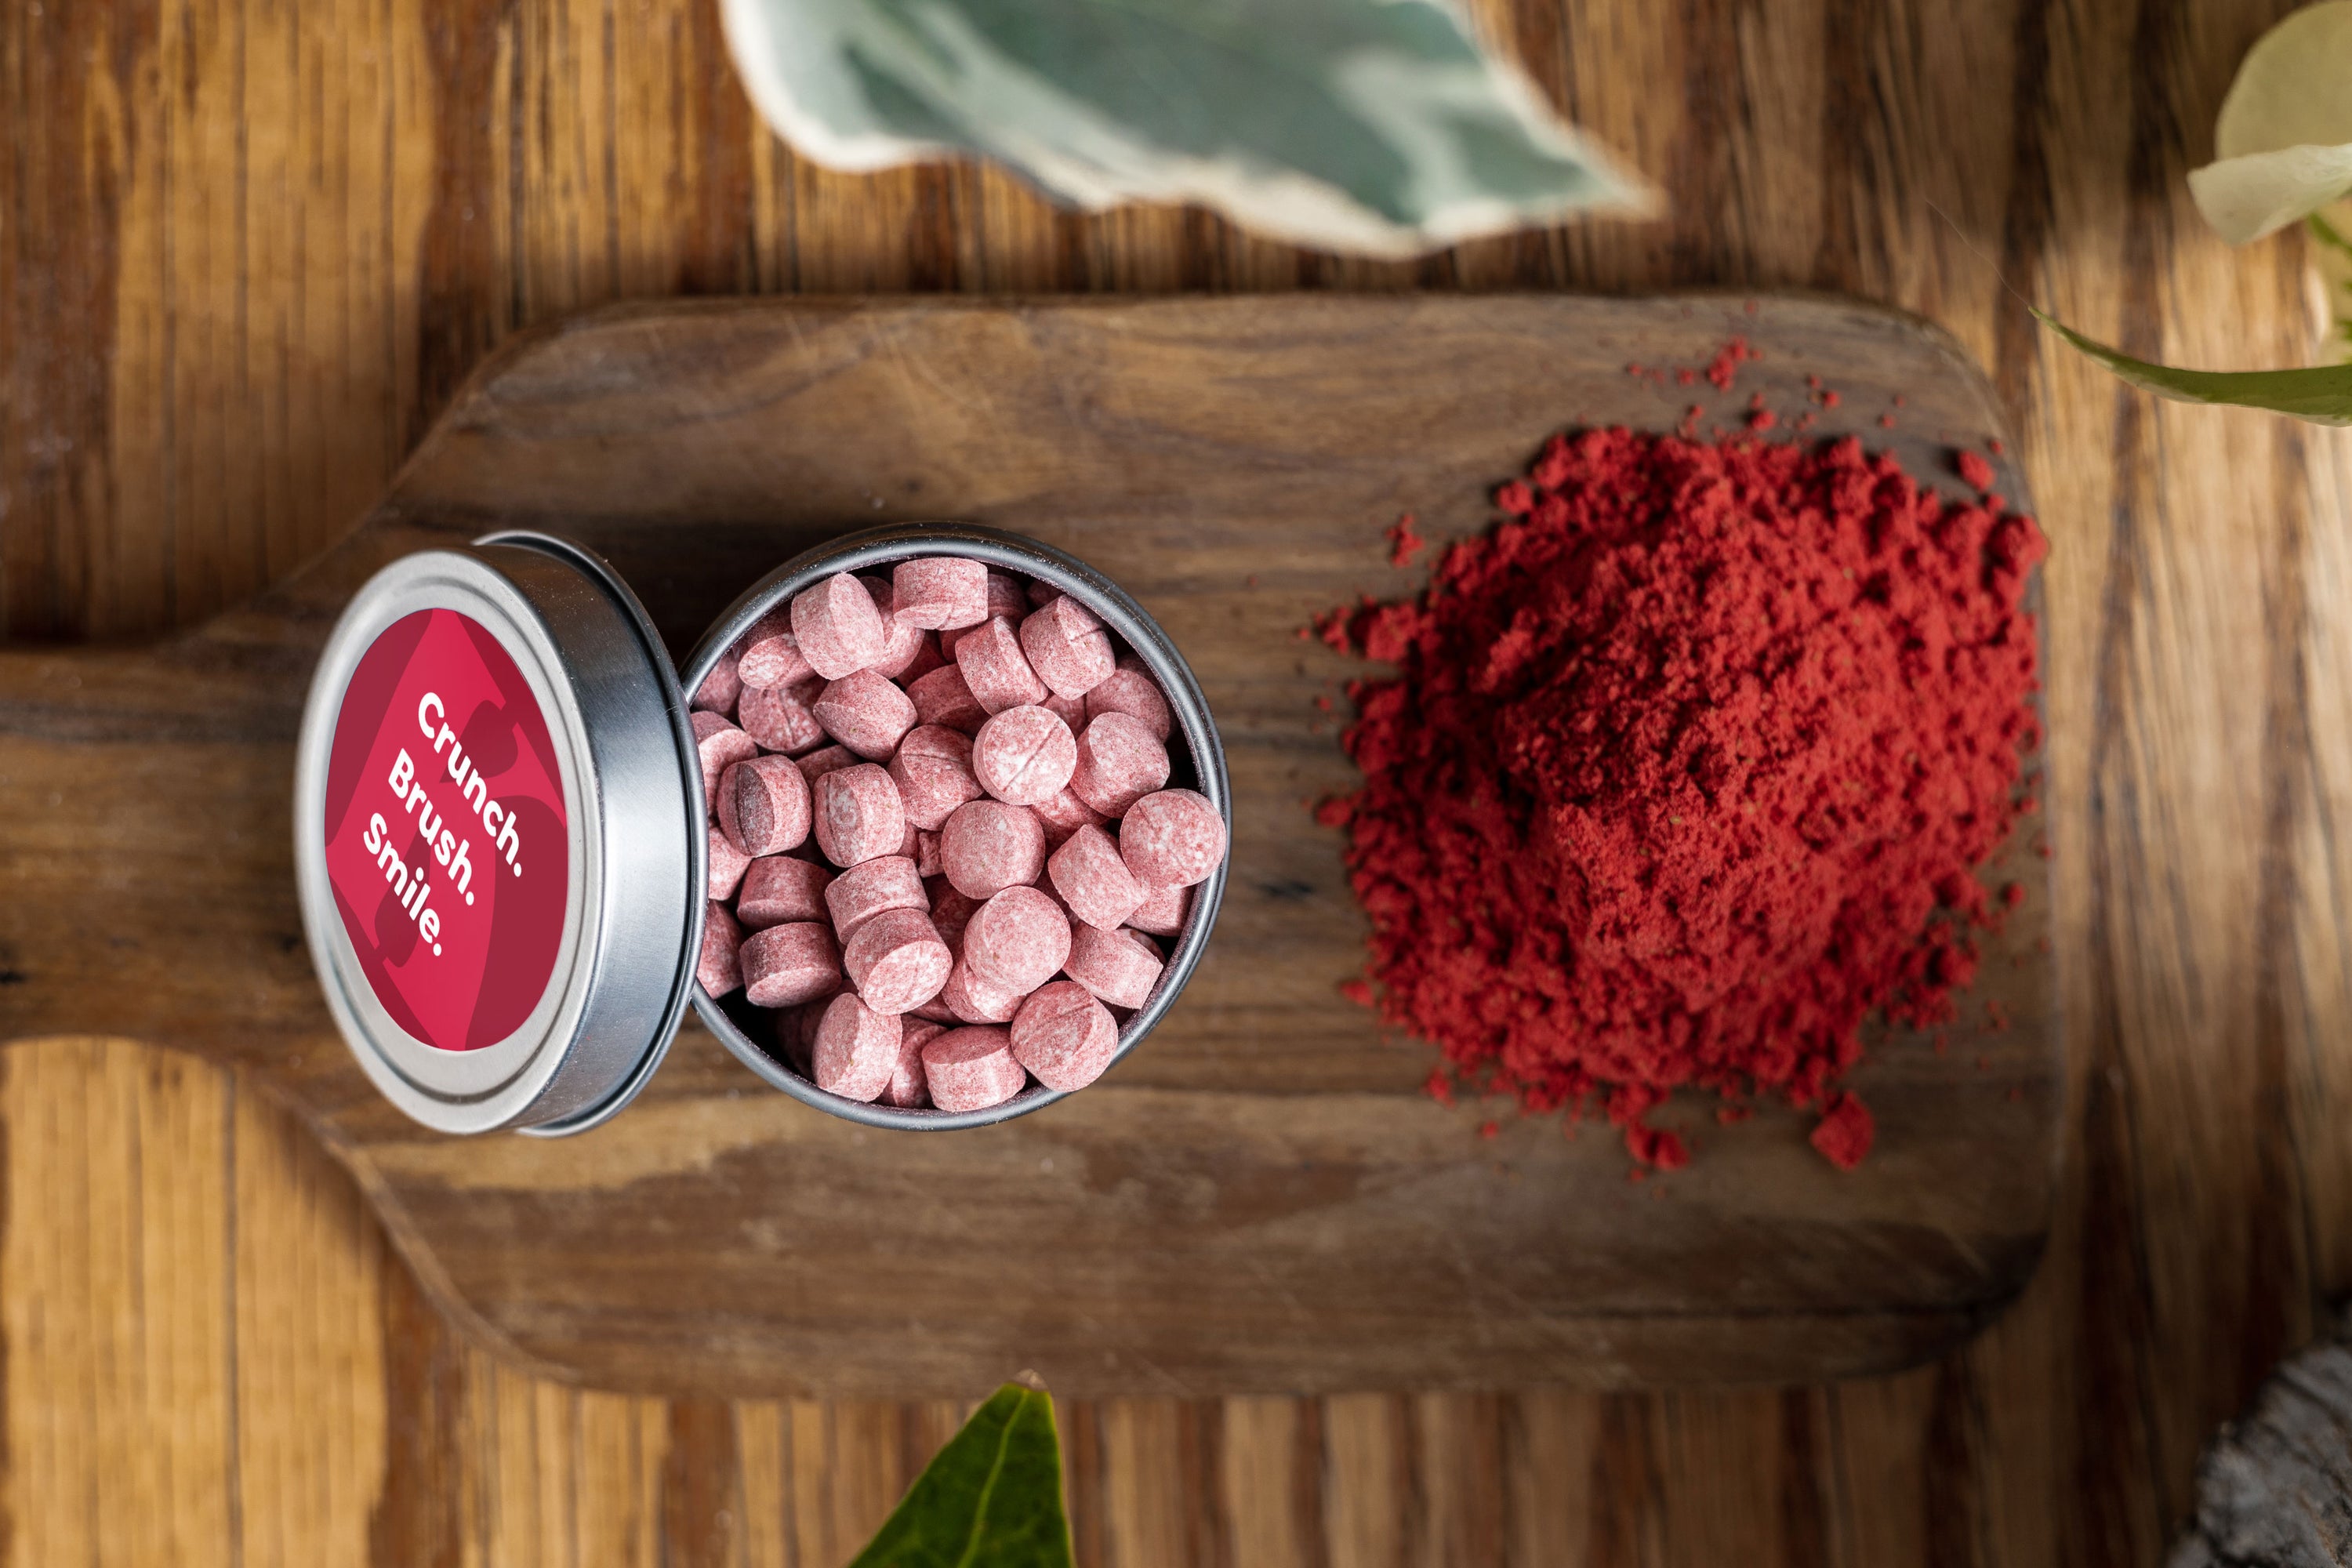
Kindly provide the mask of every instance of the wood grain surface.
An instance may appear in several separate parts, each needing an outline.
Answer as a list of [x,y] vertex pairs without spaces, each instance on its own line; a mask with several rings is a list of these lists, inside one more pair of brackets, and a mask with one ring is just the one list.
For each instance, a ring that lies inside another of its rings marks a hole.
[[[1808,1145],[1811,1117],[1777,1103],[1727,1130],[1697,1100],[1660,1111],[1705,1157],[1642,1187],[1620,1137],[1471,1100],[1442,1110],[1423,1092],[1433,1056],[1339,998],[1364,940],[1334,835],[1306,806],[1350,784],[1330,698],[1360,667],[1299,636],[1318,611],[1424,580],[1388,564],[1385,521],[1411,510],[1437,546],[1489,524],[1486,493],[1564,419],[1671,430],[1691,407],[1738,429],[1755,398],[1827,437],[1857,431],[1958,493],[1954,447],[2004,447],[1990,387],[1946,336],[1904,315],[1827,299],[1700,294],[1634,299],[1521,295],[1134,300],[733,302],[610,309],[519,340],[470,381],[356,532],[254,603],[143,655],[54,648],[0,657],[0,846],[17,894],[0,912],[16,1033],[97,1029],[236,1064],[302,1111],[354,1174],[439,1308],[513,1362],[599,1386],[734,1394],[954,1395],[1027,1366],[1074,1396],[1814,1381],[1908,1365],[1949,1350],[2013,1298],[2040,1256],[2053,1204],[2060,1072],[2042,824],[2030,816],[1982,875],[2033,891],[1992,936],[1951,1024],[1886,1036],[1850,1081],[1875,1112],[1878,1144],[1863,1172],[1842,1175]],[[764,1091],[697,1026],[626,1115],[579,1140],[456,1140],[422,1131],[378,1097],[335,1037],[302,946],[287,838],[295,712],[328,626],[383,560],[509,527],[557,529],[601,552],[636,587],[680,660],[749,581],[848,527],[940,515],[1016,530],[1077,554],[1129,589],[1187,652],[1224,737],[1235,816],[1231,879],[1208,957],[1149,1045],[1087,1094],[1035,1117],[948,1137],[878,1135]],[[95,948],[69,912],[93,885],[207,914],[172,943]],[[1726,390],[1629,376],[1628,363],[1700,368],[1736,335],[1762,361]],[[52,795],[141,824],[134,835],[58,835],[42,805]],[[2031,505],[2011,459],[1997,456],[1994,488]]]
[[[520,326],[609,299],[754,291],[1820,287],[1921,310],[1991,367],[2049,530],[2055,923],[2070,1044],[2067,1175],[2046,1260],[2020,1306],[1965,1350],[1915,1373],[1792,1391],[1102,1401],[1066,1411],[1080,1553],[1104,1563],[2151,1563],[2188,1509],[2197,1447],[2351,1280],[2345,842],[2352,465],[2345,437],[2249,416],[2148,405],[2043,341],[2000,279],[2131,350],[2211,366],[2301,360],[2319,330],[2294,237],[2231,255],[2201,230],[2183,190],[2237,56],[2286,0],[1519,1],[1484,18],[1553,96],[1666,188],[1671,216],[1468,246],[1412,267],[1365,267],[1256,243],[1190,212],[1057,216],[992,171],[939,167],[850,181],[809,169],[761,133],[728,78],[712,12],[691,0],[47,5],[0,14],[0,91],[13,142],[0,177],[0,627],[19,639],[146,637],[238,603],[341,535],[485,353]],[[624,1398],[534,1383],[466,1352],[430,1317],[339,1171],[236,1071],[83,1037],[15,1046],[5,1057],[5,1538],[11,1561],[824,1563],[842,1559],[955,1412],[937,1405]],[[202,918],[97,887],[83,911],[99,941],[160,939]]]

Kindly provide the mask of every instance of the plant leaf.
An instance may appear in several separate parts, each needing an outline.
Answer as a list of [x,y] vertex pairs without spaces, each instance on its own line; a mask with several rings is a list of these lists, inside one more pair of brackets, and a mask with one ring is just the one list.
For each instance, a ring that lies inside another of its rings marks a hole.
[[2189,172],[2190,192],[2205,219],[2229,245],[2243,245],[2310,216],[2352,191],[2352,142],[2339,146],[2300,145],[2226,159]]
[[1303,245],[1400,257],[1585,208],[1646,213],[1654,201],[1647,187],[1556,116],[1523,76],[1480,51],[1446,0],[722,0],[730,48],[762,116],[815,161],[856,171],[967,152],[997,157],[1061,199],[1096,210],[1126,201],[1203,202],[1248,226]]
[[2037,309],[2034,315],[2081,351],[2128,383],[2160,396],[2184,402],[2245,406],[2287,414],[2315,424],[2337,426],[2352,425],[2352,365],[2333,365],[2277,371],[2211,372],[2178,369],[2132,358],[2068,328]]
[[1044,1391],[1008,1383],[983,1404],[931,1461],[851,1568],[1070,1568],[1072,1549],[1064,1500],[1057,1436],[1050,1399]]

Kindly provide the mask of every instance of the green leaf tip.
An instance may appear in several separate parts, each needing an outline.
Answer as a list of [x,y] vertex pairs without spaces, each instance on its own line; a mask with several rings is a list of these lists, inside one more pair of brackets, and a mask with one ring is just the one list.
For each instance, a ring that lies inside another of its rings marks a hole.
[[2352,365],[2333,365],[2273,371],[2215,372],[2179,369],[2133,358],[2069,328],[2036,307],[2032,313],[2081,352],[2127,383],[2159,396],[2183,402],[2257,408],[2283,414],[2315,424],[2339,426],[2352,425]]
[[928,1466],[851,1568],[1070,1568],[1073,1554],[1064,1496],[1057,1433],[1050,1398],[1043,1389],[1009,1382],[984,1402]]

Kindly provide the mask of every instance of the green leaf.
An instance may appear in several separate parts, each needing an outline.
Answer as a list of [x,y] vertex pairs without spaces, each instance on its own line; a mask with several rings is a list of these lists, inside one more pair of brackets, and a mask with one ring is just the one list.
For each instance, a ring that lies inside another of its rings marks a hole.
[[1064,1500],[1058,1443],[1050,1398],[1044,1391],[1008,1383],[985,1402],[929,1464],[851,1568],[1069,1568],[1072,1548]]
[[2068,328],[2037,309],[2032,313],[2079,350],[2128,383],[2160,396],[2185,402],[2242,406],[2281,412],[2318,425],[2352,426],[2352,365],[2333,365],[2277,371],[2213,372],[2178,369],[2132,358]]
[[1247,226],[1303,245],[1400,257],[1587,208],[1648,212],[1652,193],[1556,115],[1523,76],[1482,51],[1445,0],[722,0],[728,39],[749,93],[766,119],[815,161],[858,171],[963,153],[996,157],[1063,200],[1096,210],[1127,201],[1204,202]]

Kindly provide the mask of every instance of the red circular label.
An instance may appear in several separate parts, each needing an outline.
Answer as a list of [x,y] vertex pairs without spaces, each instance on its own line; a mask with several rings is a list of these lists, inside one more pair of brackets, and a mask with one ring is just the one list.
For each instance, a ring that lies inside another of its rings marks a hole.
[[441,1050],[469,1051],[502,1041],[529,1017],[545,991],[562,940],[568,886],[568,837],[562,777],[546,720],[511,656],[481,625],[457,611],[414,612],[383,629],[360,660],[341,699],[327,768],[323,837],[327,873],[347,935],[382,1006],[412,1037]]

